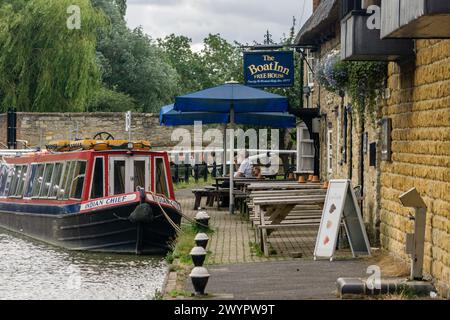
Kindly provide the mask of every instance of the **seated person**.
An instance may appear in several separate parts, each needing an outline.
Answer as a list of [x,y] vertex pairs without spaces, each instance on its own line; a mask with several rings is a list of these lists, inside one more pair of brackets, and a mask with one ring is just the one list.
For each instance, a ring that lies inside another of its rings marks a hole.
[[237,178],[253,178],[253,167],[251,162],[249,158],[249,152],[247,151],[245,151],[245,158],[243,162],[241,163],[239,168],[237,172],[235,173],[234,177]]
[[256,179],[263,180],[265,179],[263,175],[262,177],[261,168],[259,167],[254,167],[253,170],[253,175]]

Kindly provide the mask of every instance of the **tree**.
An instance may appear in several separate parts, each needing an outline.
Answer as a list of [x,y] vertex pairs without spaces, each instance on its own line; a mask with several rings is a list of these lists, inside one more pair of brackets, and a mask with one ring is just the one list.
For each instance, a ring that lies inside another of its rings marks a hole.
[[115,0],[115,3],[118,8],[120,13],[123,19],[125,17],[127,9],[127,1],[125,0]]
[[103,10],[111,20],[111,29],[107,32],[98,33],[97,60],[102,71],[102,78],[104,86],[110,90],[121,92],[130,96],[135,100],[142,112],[158,112],[163,105],[171,102],[178,91],[178,78],[176,70],[170,65],[161,49],[156,46],[148,36],[144,34],[141,28],[130,30],[126,25],[118,5],[118,1],[112,0],[94,0],[94,5]]
[[105,88],[100,88],[94,95],[90,101],[88,107],[88,112],[116,112],[135,111],[139,111],[138,107],[133,98],[132,99],[129,95]]
[[[102,13],[93,8],[89,0],[61,0],[57,1],[39,0],[5,0],[0,2],[0,91],[2,95],[1,108],[4,112],[9,106],[13,106],[22,111],[84,111],[87,102],[99,86],[100,73],[97,66],[96,51],[96,30],[105,26],[106,22]],[[78,29],[68,29],[67,20],[70,16],[67,12],[70,5],[78,5],[82,13],[82,27]]]
[[204,78],[206,77],[206,71],[202,63],[202,60],[199,54],[194,52],[191,47],[192,41],[190,38],[183,36],[179,36],[172,34],[162,39],[157,39],[158,46],[162,49],[166,56],[170,65],[174,67],[177,72],[179,79],[179,87],[178,94],[183,94],[203,89],[202,83]]
[[207,38],[204,39],[204,49],[200,52],[202,64],[206,70],[206,77],[202,79],[202,83],[203,87],[210,87],[222,84],[228,81],[233,80],[240,82],[243,82],[243,73],[242,56],[240,50],[236,44],[234,45],[229,43],[218,34],[209,34]]

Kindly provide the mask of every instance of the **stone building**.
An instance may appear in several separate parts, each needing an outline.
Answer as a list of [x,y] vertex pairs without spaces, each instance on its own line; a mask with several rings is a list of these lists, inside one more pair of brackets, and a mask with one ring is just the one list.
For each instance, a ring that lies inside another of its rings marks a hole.
[[305,108],[320,108],[320,170],[322,178],[350,178],[354,185],[363,185],[363,215],[373,243],[378,242],[382,248],[406,261],[410,259],[405,250],[407,233],[413,232],[414,222],[410,220],[411,210],[402,206],[398,196],[415,186],[428,206],[425,242],[424,272],[433,279],[440,293],[446,297],[450,296],[450,42],[444,38],[450,38],[450,3],[441,1],[431,0],[394,1],[314,0],[314,14],[300,31],[296,40],[297,44],[311,48],[306,57],[309,65],[319,65],[332,52],[339,52],[342,59],[364,61],[375,60],[387,62],[387,78],[384,92],[380,92],[376,122],[368,118],[363,122],[359,121],[350,98],[329,92],[319,85],[317,79],[311,79],[313,72],[305,72]]
[[368,232],[372,243],[379,243],[380,212],[378,207],[380,191],[380,155],[375,153],[375,163],[371,165],[370,158],[370,147],[379,143],[379,126],[370,117],[366,117],[362,123],[348,96],[330,92],[323,88],[314,77],[318,65],[323,63],[331,56],[340,54],[341,46],[340,19],[341,9],[339,1],[315,1],[313,16],[307,21],[298,34],[296,40],[297,45],[312,47],[306,52],[308,63],[305,67],[304,82],[307,94],[304,99],[304,107],[309,108],[320,108],[320,123],[319,136],[320,144],[319,159],[321,180],[338,179],[350,179],[354,187],[361,186],[364,197],[362,204],[362,209]]

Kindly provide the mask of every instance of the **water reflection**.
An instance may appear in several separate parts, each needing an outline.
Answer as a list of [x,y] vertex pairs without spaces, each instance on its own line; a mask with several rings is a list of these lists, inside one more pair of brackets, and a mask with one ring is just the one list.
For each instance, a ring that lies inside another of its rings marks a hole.
[[156,290],[161,290],[166,272],[166,267],[163,259],[145,256],[100,254],[80,252],[72,252],[22,237],[0,230],[0,299],[79,299],[84,300],[101,299],[152,299]]

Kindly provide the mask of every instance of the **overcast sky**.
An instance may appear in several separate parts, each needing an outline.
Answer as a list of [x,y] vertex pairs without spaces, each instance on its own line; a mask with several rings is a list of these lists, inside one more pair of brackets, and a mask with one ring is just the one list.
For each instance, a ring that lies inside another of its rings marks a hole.
[[294,15],[298,21],[306,21],[311,14],[312,0],[128,0],[127,22],[130,28],[141,26],[148,35],[155,39],[174,33],[178,35],[184,35],[192,38],[196,50],[200,49],[203,39],[210,33],[219,33],[230,42],[234,40],[239,42],[252,44],[254,40],[262,42],[267,29],[272,33],[274,42],[278,42],[284,33],[288,33]]

